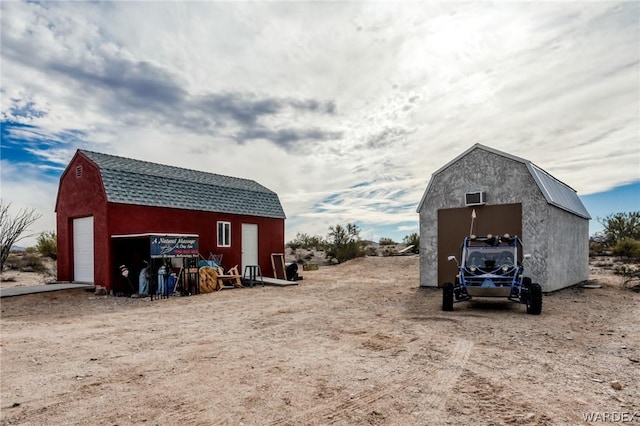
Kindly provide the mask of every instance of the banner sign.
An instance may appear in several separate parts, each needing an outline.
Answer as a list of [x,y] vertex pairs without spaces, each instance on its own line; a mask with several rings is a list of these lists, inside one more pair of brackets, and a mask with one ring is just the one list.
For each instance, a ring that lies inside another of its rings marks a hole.
[[170,236],[152,235],[150,238],[150,254],[151,258],[168,257],[199,257],[198,242],[198,237],[192,236]]

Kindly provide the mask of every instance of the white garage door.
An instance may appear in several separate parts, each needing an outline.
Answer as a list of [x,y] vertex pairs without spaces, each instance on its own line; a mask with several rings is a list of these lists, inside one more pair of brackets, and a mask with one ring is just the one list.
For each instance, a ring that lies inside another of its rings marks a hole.
[[93,217],[86,217],[73,220],[73,236],[74,258],[74,273],[73,282],[94,283],[94,222]]

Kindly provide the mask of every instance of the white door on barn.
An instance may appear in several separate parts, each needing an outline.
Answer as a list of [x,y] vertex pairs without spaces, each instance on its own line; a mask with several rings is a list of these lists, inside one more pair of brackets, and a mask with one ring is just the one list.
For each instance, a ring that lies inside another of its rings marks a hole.
[[73,255],[74,269],[73,282],[94,283],[94,222],[93,217],[86,217],[73,220]]
[[247,224],[243,223],[241,231],[242,233],[242,268],[248,265],[258,265],[258,224]]

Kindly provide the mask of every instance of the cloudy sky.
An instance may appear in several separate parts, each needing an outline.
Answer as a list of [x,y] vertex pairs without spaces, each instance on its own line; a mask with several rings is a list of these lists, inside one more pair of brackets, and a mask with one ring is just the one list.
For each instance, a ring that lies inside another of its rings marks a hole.
[[59,177],[77,148],[257,180],[279,194],[287,215],[286,240],[300,232],[325,236],[329,225],[356,221],[367,238],[391,237],[397,240],[419,228],[416,207],[433,172],[478,142],[532,161],[578,191],[594,219],[613,212],[640,210],[640,2],[268,2],[45,2],[1,2],[1,198],[13,208],[32,207],[44,214],[31,231],[55,230],[54,206]]

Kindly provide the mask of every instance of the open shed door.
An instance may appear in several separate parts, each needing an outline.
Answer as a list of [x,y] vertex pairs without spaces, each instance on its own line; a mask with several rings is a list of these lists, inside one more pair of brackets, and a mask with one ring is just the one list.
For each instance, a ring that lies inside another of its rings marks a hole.
[[447,282],[453,282],[457,272],[457,265],[447,260],[448,255],[454,255],[460,261],[460,250],[464,238],[470,234],[471,226],[471,214],[475,208],[476,214],[472,233],[478,236],[483,236],[488,234],[499,235],[509,234],[522,237],[522,204],[510,204],[444,209],[438,210],[438,287]]
[[94,218],[92,217],[79,218],[73,220],[73,247],[74,271],[73,282],[94,283]]

